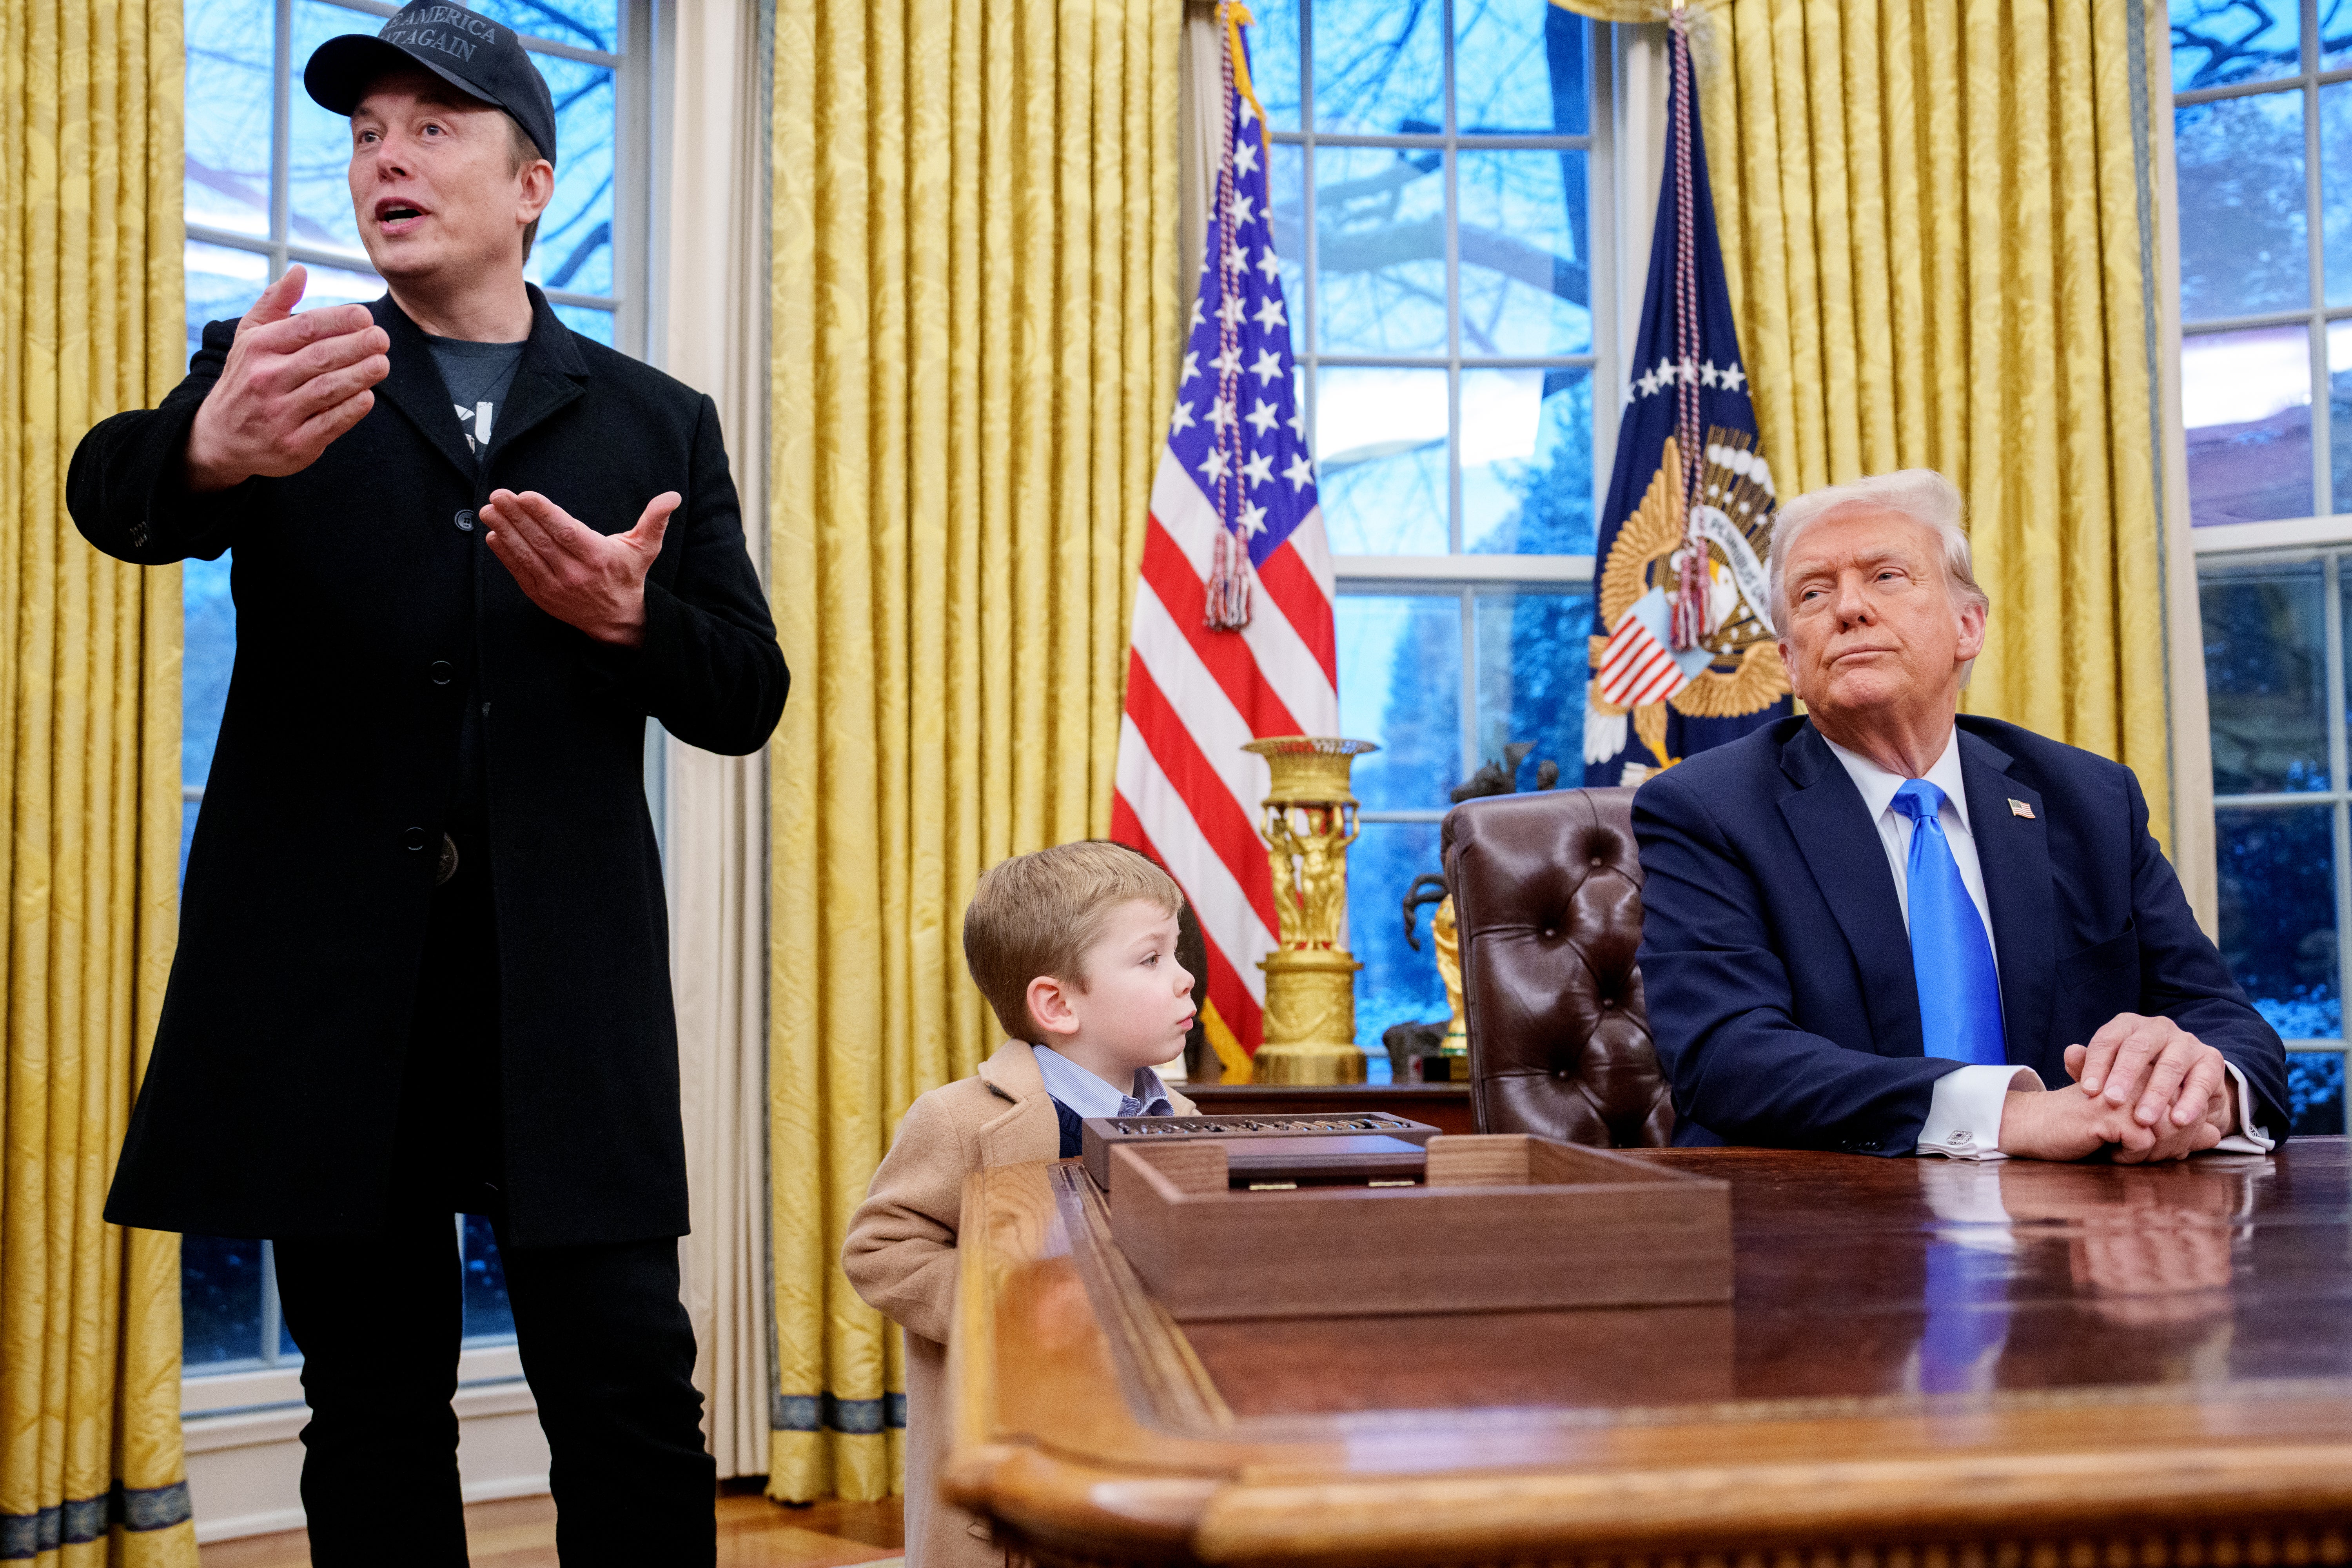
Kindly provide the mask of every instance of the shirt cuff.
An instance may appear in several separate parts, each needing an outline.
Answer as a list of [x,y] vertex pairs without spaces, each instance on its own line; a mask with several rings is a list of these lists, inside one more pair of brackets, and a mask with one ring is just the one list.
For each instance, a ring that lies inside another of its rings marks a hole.
[[2275,1148],[2275,1140],[2252,1117],[2252,1097],[2248,1082],[2236,1064],[2224,1061],[2232,1086],[2238,1131],[2222,1138],[2214,1147],[2213,1152],[2258,1154],[2269,1154]]
[[1916,1152],[1965,1160],[1991,1161],[2008,1158],[2000,1149],[2000,1131],[2007,1093],[2013,1091],[2042,1091],[2046,1088],[2032,1069],[2021,1067],[1974,1065],[1961,1067],[1939,1079],[1933,1087],[1930,1110],[1920,1133]]

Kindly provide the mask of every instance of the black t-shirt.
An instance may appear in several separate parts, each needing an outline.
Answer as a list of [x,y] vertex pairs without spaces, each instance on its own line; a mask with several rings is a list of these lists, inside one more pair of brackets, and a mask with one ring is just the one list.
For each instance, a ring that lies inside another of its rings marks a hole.
[[489,444],[498,408],[503,404],[526,342],[479,342],[426,335],[426,341],[452,401],[453,412],[467,435],[469,447],[480,461]]

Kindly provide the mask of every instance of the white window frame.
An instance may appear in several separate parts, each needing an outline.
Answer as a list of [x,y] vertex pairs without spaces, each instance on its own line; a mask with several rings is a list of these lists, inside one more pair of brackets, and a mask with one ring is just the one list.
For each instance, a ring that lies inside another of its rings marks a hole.
[[[1300,105],[1298,130],[1268,132],[1272,142],[1301,149],[1305,255],[1299,258],[1310,348],[1294,350],[1305,379],[1307,428],[1316,430],[1319,368],[1395,367],[1447,371],[1449,404],[1447,554],[1334,554],[1335,586],[1340,595],[1457,595],[1461,614],[1460,778],[1467,780],[1480,766],[1476,607],[1482,591],[1517,588],[1538,592],[1591,588],[1596,567],[1591,555],[1463,553],[1463,489],[1460,454],[1461,384],[1463,370],[1584,368],[1590,376],[1594,439],[1592,514],[1597,530],[1610,481],[1622,385],[1620,331],[1633,316],[1620,301],[1626,226],[1614,158],[1622,130],[1616,90],[1631,29],[1588,21],[1589,130],[1583,135],[1463,135],[1455,110],[1455,2],[1444,0],[1439,24],[1444,40],[1445,125],[1439,133],[1411,136],[1322,132],[1314,124],[1313,0],[1298,0]],[[1317,296],[1316,149],[1325,146],[1443,150],[1448,219],[1447,351],[1434,355],[1372,355],[1321,353]],[[1460,320],[1461,268],[1456,247],[1458,153],[1465,149],[1586,152],[1591,351],[1577,354],[1486,358],[1462,353]],[[1360,819],[1368,824],[1439,822],[1449,807],[1435,802],[1424,807],[1363,809]]]
[[[2187,578],[2187,588],[2167,606],[2167,656],[2175,671],[2194,668],[2194,686],[2177,679],[2171,683],[2176,813],[2203,807],[2202,832],[2176,823],[2174,856],[2201,921],[2218,943],[2218,813],[2223,808],[2332,805],[2340,1003],[2352,974],[2352,757],[2347,757],[2342,605],[2337,586],[2341,551],[2352,546],[2352,512],[2250,522],[2196,525],[2191,522],[2181,386],[2182,347],[2188,338],[2221,331],[2307,323],[2311,330],[2313,495],[2333,502],[2332,452],[2336,441],[2352,441],[2352,429],[2332,429],[2326,325],[2352,318],[2352,305],[2325,305],[2324,228],[2308,222],[2305,244],[2314,292],[2324,302],[2295,310],[2184,322],[2181,311],[2175,113],[2180,107],[2258,95],[2296,92],[2305,100],[2305,211],[2315,217],[2321,207],[2318,89],[2352,79],[2352,66],[2315,71],[2316,49],[2296,73],[2175,93],[2168,58],[2150,61],[2154,126],[2153,174],[2160,183],[2157,308],[2162,342],[2161,411],[2168,572]],[[2210,709],[2203,689],[2201,592],[2204,565],[2288,564],[2324,557],[2332,560],[2324,578],[2328,739],[2334,789],[2298,795],[2219,795],[2211,785]],[[2339,1056],[2352,1077],[2352,1032],[2338,1039],[2286,1039],[2288,1052]],[[2299,0],[2302,39],[2318,38],[2316,0]],[[2347,1125],[2352,1127],[2352,1096],[2347,1096]]]

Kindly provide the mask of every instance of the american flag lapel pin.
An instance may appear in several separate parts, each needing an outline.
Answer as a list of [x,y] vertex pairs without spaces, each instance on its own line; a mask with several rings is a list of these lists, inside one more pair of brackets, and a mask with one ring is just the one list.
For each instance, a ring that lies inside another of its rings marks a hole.
[[2028,803],[2013,798],[2009,798],[2008,803],[2013,816],[2033,821],[2035,814]]

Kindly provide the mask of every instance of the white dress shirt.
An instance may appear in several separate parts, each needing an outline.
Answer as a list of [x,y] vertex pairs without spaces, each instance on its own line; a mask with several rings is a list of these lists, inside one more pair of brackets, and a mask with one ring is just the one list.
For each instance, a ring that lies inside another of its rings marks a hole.
[[1173,1105],[1155,1070],[1148,1066],[1136,1071],[1131,1093],[1124,1096],[1111,1084],[1045,1046],[1034,1045],[1033,1053],[1049,1095],[1084,1119],[1142,1116],[1171,1116]]
[[[2046,1089],[2035,1071],[2024,1067],[1967,1065],[1939,1079],[1934,1086],[1929,1114],[1921,1131],[1918,1152],[1974,1160],[2000,1160],[2000,1128],[2008,1092]],[[1907,857],[1916,824],[1892,805],[1906,778],[1832,741],[1827,742],[1861,795],[1887,857],[1907,932]],[[1937,816],[1962,880],[1991,945],[1993,930],[1981,865],[1968,816],[1964,779],[1955,725],[1939,757],[1923,777],[1943,793]],[[2215,1146],[2222,1152],[2268,1153],[2275,1142],[2250,1118],[2251,1094],[2237,1066],[2224,1063],[2234,1092],[2239,1131]],[[1996,976],[1999,971],[1997,944],[1993,955]]]

